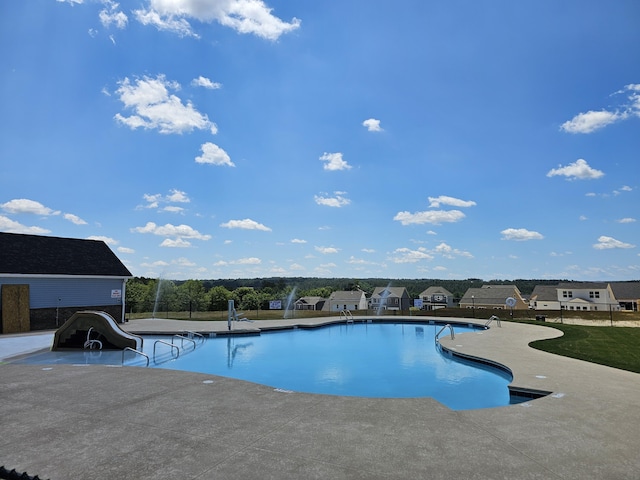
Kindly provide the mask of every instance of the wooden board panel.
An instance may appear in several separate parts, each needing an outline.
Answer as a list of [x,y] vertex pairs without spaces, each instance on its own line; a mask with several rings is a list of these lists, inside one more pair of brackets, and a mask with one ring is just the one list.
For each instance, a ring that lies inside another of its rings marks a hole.
[[11,285],[4,284],[2,288],[2,333],[20,333],[30,331],[30,314],[29,291],[29,285],[25,284]]

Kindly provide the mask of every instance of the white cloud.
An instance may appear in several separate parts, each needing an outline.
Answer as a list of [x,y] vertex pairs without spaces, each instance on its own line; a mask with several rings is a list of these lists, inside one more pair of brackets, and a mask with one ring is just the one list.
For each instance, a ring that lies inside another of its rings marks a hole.
[[176,18],[171,15],[162,16],[157,11],[151,10],[142,9],[132,11],[137,21],[146,26],[155,26],[158,30],[176,34],[182,37],[192,37],[199,38],[199,35],[194,33],[191,26],[188,21],[183,18]]
[[636,218],[626,217],[624,218],[622,218],[616,221],[619,223],[632,223],[636,222]]
[[149,222],[143,227],[136,227],[130,230],[136,233],[149,233],[160,236],[182,238],[186,238],[204,240],[208,240],[212,237],[209,235],[202,234],[196,230],[189,226],[184,224],[176,226],[168,223],[163,226],[157,225],[153,222]]
[[[140,205],[135,208],[139,209],[158,209],[161,203],[190,203],[190,200],[186,192],[176,189],[171,189],[167,195],[157,194],[143,194],[143,198],[148,203],[145,205]],[[177,206],[169,205],[162,208],[162,211],[177,213],[183,213],[184,208]]]
[[404,247],[405,248],[399,248],[393,251],[390,260],[396,263],[415,263],[424,260],[432,260],[434,257],[430,254],[426,248],[421,247],[416,250],[412,250],[408,248]]
[[131,248],[125,247],[118,247],[117,250],[120,253],[127,254],[131,254],[135,253],[135,250]]
[[34,226],[29,227],[19,223],[4,216],[0,215],[0,231],[8,233],[33,234],[43,234],[50,233],[50,230],[45,229],[40,227]]
[[560,128],[564,131],[570,133],[591,133],[619,120],[626,118],[626,114],[603,110],[601,111],[589,111],[585,113],[581,113],[577,115],[570,120],[562,124]]
[[218,267],[222,266],[235,265],[257,265],[263,263],[260,259],[256,257],[245,257],[247,258],[242,258],[235,260],[228,261],[220,260],[213,265]]
[[162,241],[160,245],[161,247],[174,248],[186,248],[191,247],[191,243],[183,238],[178,237],[173,239],[167,238]]
[[193,19],[205,23],[216,21],[222,25],[232,28],[242,34],[252,34],[270,40],[276,40],[283,34],[297,29],[300,25],[300,20],[294,18],[288,23],[273,15],[272,10],[261,0],[235,0],[213,1],[189,0],[150,0],[147,8],[134,11],[138,20],[145,25],[152,25],[161,30],[165,30],[184,36],[196,36],[193,32],[192,28],[187,19]]
[[294,238],[294,239],[291,240],[291,243],[304,244],[308,243],[307,242],[306,240]]
[[201,145],[202,155],[195,158],[196,163],[217,165],[218,166],[227,166],[234,167],[235,165],[231,160],[227,152],[218,146],[210,142],[207,142]]
[[458,257],[473,258],[472,254],[466,251],[461,250],[452,247],[446,243],[442,242],[433,249],[431,252],[439,254],[446,258],[451,259]]
[[62,212],[53,210],[36,201],[28,199],[14,199],[0,205],[0,208],[9,213],[14,214],[32,214],[44,216],[58,215]]
[[362,125],[366,127],[368,131],[375,132],[380,132],[384,130],[380,127],[380,120],[374,119],[375,118],[371,118],[364,121],[363,121]]
[[200,75],[197,79],[193,79],[191,83],[194,86],[199,86],[208,89],[220,89],[222,86],[222,84],[215,82],[213,82],[209,79],[205,77],[201,76]]
[[361,249],[362,252],[372,254],[370,253],[374,253],[377,251],[374,249],[366,248],[362,248],[364,249]]
[[544,236],[538,232],[529,230],[522,228],[517,229],[513,228],[509,228],[500,232],[503,236],[503,240],[527,241],[530,240],[539,240],[544,238]]
[[209,129],[213,135],[217,132],[217,126],[209,120],[206,114],[202,114],[196,110],[190,102],[183,104],[180,98],[169,92],[180,90],[180,85],[176,82],[167,81],[164,75],[159,75],[154,78],[146,76],[136,79],[132,83],[128,77],[118,83],[119,87],[116,91],[125,108],[134,111],[133,115],[126,117],[118,113],[114,118],[119,122],[133,129],[141,127],[147,129],[155,129],[164,134],[180,134],[197,130]]
[[101,10],[99,14],[99,18],[103,26],[106,28],[110,27],[111,24],[113,24],[119,29],[123,29],[127,26],[128,18],[126,14],[119,10],[119,4],[113,1],[109,0],[103,0],[103,4],[108,8]]
[[65,213],[63,216],[65,220],[69,220],[72,223],[76,225],[85,225],[88,223],[76,215],[72,213]]
[[598,243],[594,244],[593,248],[600,250],[607,249],[611,249],[618,248],[627,249],[634,248],[635,245],[627,243],[617,240],[612,237],[606,236],[600,236],[598,239]]
[[334,254],[339,252],[339,249],[338,249],[334,247],[327,247],[317,246],[316,245],[315,250],[323,254]]
[[631,191],[634,190],[630,187],[625,185],[620,188],[621,191]]
[[82,4],[84,0],[56,0],[57,2],[62,3],[67,3],[73,6],[76,4],[80,5],[81,4]]
[[220,224],[221,227],[232,229],[259,230],[264,231],[271,231],[271,228],[250,219],[244,219],[242,220],[231,220],[225,223]]
[[562,124],[560,129],[569,133],[591,133],[613,123],[630,118],[634,116],[640,116],[640,84],[628,84],[623,89],[619,90],[612,95],[627,94],[627,101],[621,102],[615,111],[605,110],[596,111],[592,110],[576,115],[570,120]]
[[565,176],[569,180],[582,179],[580,180],[589,179],[596,179],[605,175],[602,171],[590,167],[584,159],[579,159],[575,162],[563,167],[559,165],[559,168],[550,170],[547,174],[547,177],[560,176]]
[[187,195],[186,192],[175,189],[171,189],[169,194],[166,198],[167,202],[184,203],[188,203],[191,201],[190,200]]
[[434,210],[430,211],[422,211],[413,213],[407,212],[409,211],[398,212],[392,220],[400,221],[402,225],[421,224],[429,223],[431,224],[452,223],[457,222],[465,218],[465,214],[458,210],[451,210],[447,211],[441,210]]
[[324,170],[334,171],[345,170],[352,168],[347,162],[343,160],[342,153],[337,152],[335,153],[325,153],[318,159],[327,163],[323,166]]
[[116,245],[120,242],[110,237],[102,236],[97,236],[93,235],[86,238],[89,240],[94,240],[101,241],[109,245]]
[[468,207],[475,206],[477,202],[471,201],[467,201],[447,196],[441,196],[437,197],[428,197],[429,203],[430,201],[429,208],[438,208],[442,205],[446,205],[463,208]]
[[345,192],[334,192],[334,196],[330,197],[319,195],[315,195],[314,199],[317,204],[320,205],[339,208],[350,204],[352,202],[347,198],[343,196],[347,193]]

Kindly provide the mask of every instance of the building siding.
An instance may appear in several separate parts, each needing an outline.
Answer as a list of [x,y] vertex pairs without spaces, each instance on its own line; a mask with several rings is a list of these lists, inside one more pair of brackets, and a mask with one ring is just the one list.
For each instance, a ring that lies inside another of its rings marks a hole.
[[61,307],[82,307],[92,305],[122,305],[122,298],[112,298],[112,290],[120,290],[121,295],[124,295],[123,287],[121,278],[52,278],[6,277],[0,279],[0,284],[30,284],[30,309]]

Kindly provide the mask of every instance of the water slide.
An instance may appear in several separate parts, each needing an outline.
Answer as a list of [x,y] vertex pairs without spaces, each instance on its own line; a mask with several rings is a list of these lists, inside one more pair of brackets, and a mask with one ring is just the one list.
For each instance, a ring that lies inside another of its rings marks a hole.
[[142,351],[142,338],[124,331],[108,313],[100,311],[78,311],[55,332],[52,350],[87,349],[97,349],[122,350],[127,347]]

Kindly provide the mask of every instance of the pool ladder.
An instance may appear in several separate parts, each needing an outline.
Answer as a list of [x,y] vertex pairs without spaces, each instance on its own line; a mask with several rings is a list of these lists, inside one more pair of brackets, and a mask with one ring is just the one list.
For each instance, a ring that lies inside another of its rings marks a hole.
[[435,343],[439,345],[439,336],[448,328],[450,331],[450,335],[451,339],[455,339],[455,335],[454,330],[451,324],[446,324],[439,330],[435,336]]
[[[153,360],[155,364],[159,363],[156,357],[157,344],[163,344],[169,346],[171,350],[171,359],[177,359],[180,355],[181,348],[184,351],[184,341],[190,342],[193,346],[192,352],[197,348],[198,344],[194,338],[200,339],[200,346],[204,343],[206,339],[203,335],[192,331],[184,331],[189,336],[174,334],[171,338],[171,342],[159,339],[154,342],[153,353]],[[122,354],[122,364],[124,364],[125,351],[131,351],[138,355],[143,356],[146,360],[146,366],[149,366],[150,361],[150,357],[146,354],[130,347],[124,347]],[[179,338],[181,343],[179,348],[174,342]]]
[[353,314],[352,316],[351,312],[347,309],[340,311],[340,319],[344,318],[347,323],[353,323],[354,321]]
[[501,326],[500,318],[498,316],[494,315],[492,315],[484,325],[485,328],[488,328],[492,321],[496,321],[498,327],[502,327]]

